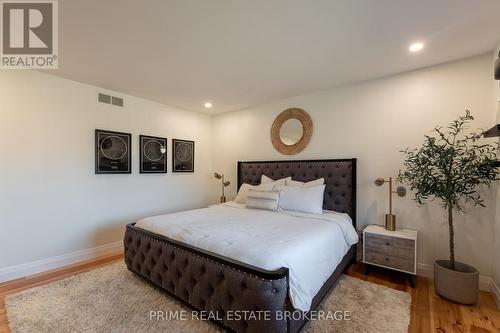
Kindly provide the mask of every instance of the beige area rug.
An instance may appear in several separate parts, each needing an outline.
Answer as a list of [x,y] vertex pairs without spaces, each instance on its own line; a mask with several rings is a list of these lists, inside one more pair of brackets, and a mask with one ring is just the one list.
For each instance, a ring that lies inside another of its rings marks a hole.
[[[105,332],[120,333],[156,332],[166,333],[221,332],[220,328],[206,321],[192,319],[191,312],[178,302],[152,287],[127,270],[124,264],[119,263],[97,269],[6,297],[5,302],[10,328],[13,333]],[[410,319],[411,296],[406,293],[343,275],[334,288],[324,300],[319,310],[328,311],[350,311],[350,320],[317,320],[307,323],[302,332],[312,333],[349,332],[407,332]],[[187,320],[174,319],[168,320],[150,320],[150,311],[163,311],[167,313],[188,313]]]

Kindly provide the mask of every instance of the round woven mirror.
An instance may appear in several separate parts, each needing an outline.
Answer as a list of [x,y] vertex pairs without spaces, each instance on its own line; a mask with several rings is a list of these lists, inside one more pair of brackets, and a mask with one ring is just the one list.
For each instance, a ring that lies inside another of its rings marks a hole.
[[290,108],[279,114],[274,121],[271,128],[271,141],[276,150],[285,155],[292,155],[297,154],[303,150],[308,144],[311,138],[313,130],[313,125],[311,117],[303,110],[298,108]]

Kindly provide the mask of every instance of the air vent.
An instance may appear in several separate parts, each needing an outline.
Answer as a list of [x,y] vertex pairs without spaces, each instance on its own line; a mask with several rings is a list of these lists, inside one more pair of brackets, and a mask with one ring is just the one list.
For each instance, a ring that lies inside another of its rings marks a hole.
[[102,93],[98,93],[98,101],[102,103],[111,104],[111,97],[112,96],[108,95]]
[[124,103],[123,98],[116,97],[101,93],[98,93],[98,102],[104,103],[107,104],[111,104],[115,106],[122,107],[123,107]]
[[112,96],[112,105],[119,106],[119,107],[123,107],[123,98],[120,98]]

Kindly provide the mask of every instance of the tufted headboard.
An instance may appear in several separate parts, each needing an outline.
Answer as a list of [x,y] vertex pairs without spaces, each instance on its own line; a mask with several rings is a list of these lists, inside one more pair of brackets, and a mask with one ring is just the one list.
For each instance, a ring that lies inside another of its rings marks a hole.
[[260,161],[238,162],[238,189],[244,183],[248,183],[252,185],[260,185],[261,175],[265,175],[274,180],[291,176],[293,180],[304,181],[310,181],[319,178],[324,178],[326,183],[323,207],[325,209],[349,214],[356,228],[356,159],[328,159],[326,160],[294,160],[272,161]]

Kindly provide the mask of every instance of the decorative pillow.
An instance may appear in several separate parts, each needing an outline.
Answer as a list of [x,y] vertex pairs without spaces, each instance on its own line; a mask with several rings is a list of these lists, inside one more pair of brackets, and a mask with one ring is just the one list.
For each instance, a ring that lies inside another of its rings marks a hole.
[[321,185],[317,186],[308,187],[304,186],[296,187],[298,186],[280,186],[279,209],[296,211],[308,213],[319,214],[323,213],[323,200],[325,185]]
[[286,186],[293,186],[298,187],[302,186],[307,187],[316,186],[325,184],[325,182],[324,178],[320,178],[312,181],[306,182],[297,181],[289,179],[286,180]]
[[291,179],[291,177],[288,177],[276,180],[271,179],[271,178],[264,175],[262,175],[261,178],[261,184],[265,184],[272,183],[275,187],[279,186],[286,185],[286,181],[292,180]]
[[246,208],[261,209],[275,211],[278,209],[279,193],[278,191],[264,191],[260,190],[250,189],[248,192],[246,203]]
[[274,180],[269,177],[265,175],[262,175],[261,178],[261,184],[268,183],[270,183],[274,181]]
[[272,183],[263,184],[257,185],[256,186],[245,183],[241,185],[241,186],[234,201],[241,204],[246,204],[247,197],[249,189],[253,189],[265,191],[269,191],[273,190],[274,184]]

